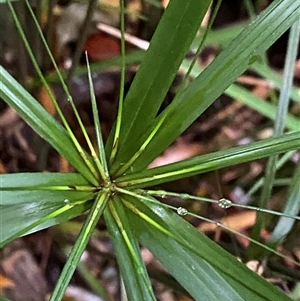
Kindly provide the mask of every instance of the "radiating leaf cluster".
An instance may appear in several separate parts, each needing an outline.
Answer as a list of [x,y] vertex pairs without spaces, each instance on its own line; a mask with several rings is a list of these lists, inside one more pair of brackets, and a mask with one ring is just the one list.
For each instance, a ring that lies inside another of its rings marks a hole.
[[[73,165],[78,173],[29,173],[1,175],[0,207],[1,213],[0,247],[15,238],[66,221],[89,210],[87,218],[51,297],[51,301],[61,299],[100,216],[104,214],[107,227],[114,244],[116,255],[129,300],[156,300],[147,271],[141,256],[139,242],[148,248],[195,300],[275,300],[290,300],[286,295],[247,268],[235,258],[206,237],[178,215],[166,208],[150,195],[145,200],[138,189],[171,181],[185,177],[293,150],[300,149],[300,129],[296,128],[299,120],[290,116],[286,125],[293,132],[250,144],[208,154],[153,169],[146,169],[149,163],[169,146],[197,118],[261,55],[300,17],[300,2],[292,0],[276,0],[252,22],[245,27],[209,66],[197,76],[193,82],[179,92],[173,101],[162,113],[158,113],[167,92],[191,44],[210,5],[210,0],[193,0],[186,2],[179,0],[171,0],[159,24],[124,102],[119,105],[118,122],[112,131],[105,150],[102,139],[97,105],[93,91],[92,77],[88,72],[99,154],[91,148],[91,154],[83,152],[69,132],[36,101],[4,68],[0,65],[0,97],[10,106],[43,138]],[[291,189],[289,197],[298,196],[298,191]],[[231,87],[231,93],[235,93],[238,87]],[[289,203],[286,210],[294,213]],[[125,53],[121,61],[125,67]],[[299,183],[294,178],[294,188]],[[254,68],[262,67],[254,63]],[[298,167],[295,177],[299,175]],[[120,100],[123,101],[122,90]]]

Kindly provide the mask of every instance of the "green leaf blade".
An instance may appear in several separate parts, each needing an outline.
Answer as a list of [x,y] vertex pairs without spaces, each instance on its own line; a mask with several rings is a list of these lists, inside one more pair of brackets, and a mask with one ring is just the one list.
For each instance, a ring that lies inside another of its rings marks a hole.
[[5,190],[16,188],[20,189],[25,188],[29,190],[33,188],[45,188],[49,187],[49,191],[53,187],[60,187],[66,190],[71,189],[76,191],[76,187],[85,187],[88,189],[89,186],[92,191],[93,188],[86,179],[77,173],[57,173],[53,172],[49,173],[45,172],[41,173],[34,173],[29,172],[25,173],[20,173],[0,174],[0,182],[1,184],[0,191]]
[[161,116],[152,124],[145,134],[134,141],[131,138],[130,145],[125,146],[118,163],[126,162],[140,147],[154,127],[164,118],[161,129],[148,145],[143,153],[133,166],[133,169],[140,170],[145,167],[174,141],[198,116],[202,114],[229,85],[251,65],[252,59],[263,53],[269,47],[299,18],[300,12],[300,3],[293,0],[279,0],[273,2],[260,16],[246,27],[238,36],[182,93],[180,93]]
[[[105,211],[105,217],[109,232],[113,242],[121,273],[126,289],[128,300],[137,301],[143,300],[148,301],[154,301],[155,299],[149,278],[148,277],[147,272],[141,257],[139,248],[136,237],[133,234],[130,223],[123,207],[119,197],[114,204],[113,209],[111,207]],[[119,223],[122,223],[125,232],[129,239],[135,254],[133,255],[124,239],[124,235],[117,222],[111,210],[115,210],[118,215]]]
[[[130,201],[136,209],[132,209],[127,210],[135,230],[141,241],[171,272],[174,277],[187,289],[196,300],[219,300],[238,301],[243,300],[250,301],[254,300],[258,301],[291,300],[287,296],[262,278],[250,270],[235,258],[213,242],[176,214],[163,208],[158,204],[151,203],[131,198]],[[161,231],[150,224],[138,214],[138,210],[144,213],[149,218],[164,228],[166,232]]]
[[131,143],[129,137],[133,135],[137,136],[144,132],[149,126],[156,114],[165,96],[190,45],[211,2],[210,0],[202,0],[204,1],[193,0],[186,2],[179,0],[173,0],[169,4],[162,18],[150,43],[149,49],[146,53],[138,72],[126,97],[124,104],[123,120],[120,135],[120,153],[122,153],[123,149]]
[[[86,211],[91,205],[88,201],[90,199],[82,199],[82,203],[73,206],[69,206],[68,208],[60,203],[49,202],[41,204],[34,202],[15,205],[6,205],[0,206],[1,229],[0,234],[0,248],[9,242],[18,237],[41,230],[60,223],[66,221],[79,215]],[[13,218],[17,216],[18,218],[18,222]]]
[[49,143],[62,155],[92,184],[97,185],[98,183],[90,170],[83,161],[72,141],[64,128],[37,102],[2,66],[0,66],[0,83],[1,87],[0,92],[0,97],[9,105],[18,112],[19,115],[43,138]]
[[[89,185],[87,180],[78,174],[48,173],[23,173],[19,174],[8,174],[0,175],[0,181],[1,185],[0,190],[0,245],[3,245],[16,237],[30,233],[72,218],[82,213],[89,208],[89,200],[94,199],[94,192]],[[14,219],[18,216],[18,222]]]
[[178,179],[206,172],[218,169],[232,165],[259,159],[280,153],[286,152],[292,150],[296,150],[300,148],[300,131],[289,133],[279,137],[267,139],[249,144],[250,145],[244,145],[203,155],[158,167],[150,169],[140,172],[134,173],[119,177],[116,181],[119,185],[125,187],[130,185],[130,189],[147,187],[172,181]]

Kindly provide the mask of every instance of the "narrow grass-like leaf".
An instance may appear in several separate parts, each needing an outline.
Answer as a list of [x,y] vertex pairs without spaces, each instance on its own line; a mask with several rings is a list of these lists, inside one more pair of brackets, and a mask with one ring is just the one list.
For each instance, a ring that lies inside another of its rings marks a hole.
[[78,273],[80,274],[83,279],[96,295],[102,298],[101,300],[106,301],[114,301],[105,284],[105,283],[100,281],[95,273],[86,266],[84,262],[79,262],[77,268]]
[[184,77],[180,86],[177,93],[179,93],[183,88],[187,86],[188,80],[193,68],[198,60],[200,54],[203,48],[205,41],[206,40],[210,30],[216,17],[222,2],[222,0],[218,0],[215,6],[214,7],[212,15],[210,17],[209,22],[207,26],[203,35],[201,35],[201,40],[200,40],[196,51],[188,69],[184,76]]
[[140,251],[136,237],[133,234],[131,223],[126,215],[120,198],[116,197],[116,202],[110,204],[108,209],[105,212],[105,218],[111,236],[113,240],[122,278],[124,282],[126,289],[128,300],[133,300],[137,301],[144,300],[149,300],[151,301],[156,300],[154,296],[151,284],[143,261],[141,257]]
[[[250,92],[246,89],[236,84],[233,84],[224,92],[235,99],[237,99],[249,107],[255,110],[265,116],[273,120],[276,120],[276,106],[258,97]],[[290,114],[286,114],[286,119],[284,124],[285,128],[290,130],[295,131],[299,130],[300,119]]]
[[[8,174],[0,175],[0,181],[1,185],[0,189],[1,197],[0,204],[1,206],[26,204],[36,203],[41,205],[46,207],[47,203],[60,204],[63,206],[67,203],[69,204],[84,200],[91,199],[95,192],[95,188],[89,185],[87,181],[82,176],[78,174],[48,173],[20,173],[16,174]],[[14,215],[12,216],[5,216],[13,221]]]
[[[279,74],[274,71],[271,67],[264,63],[257,60],[250,66],[250,70],[252,70],[259,74],[262,77],[270,81],[270,84],[275,86],[276,88],[281,89],[282,85],[282,75]],[[300,102],[300,88],[299,88],[294,85],[291,89],[291,99],[294,101]]]
[[60,190],[87,191],[91,191],[95,190],[83,176],[77,173],[52,173],[48,172],[36,173],[22,173],[0,174],[0,191],[7,190]]
[[2,66],[0,66],[0,80],[1,86],[0,93],[0,97],[18,112],[18,113],[35,131],[58,151],[62,155],[92,184],[97,186],[98,182],[95,178],[93,174],[84,162],[73,142],[64,128],[39,104]]
[[[276,116],[276,112],[277,108],[275,104],[270,103],[259,97],[255,95],[245,88],[237,84],[232,84],[223,92],[234,99],[236,99],[244,104],[260,113],[266,117],[272,119],[270,120],[275,120]],[[288,113],[286,117],[285,127],[290,130],[299,130],[300,119]],[[195,65],[191,73],[191,76],[196,77],[204,70],[199,65]],[[181,67],[186,70],[188,69],[188,63],[185,59]]]
[[165,118],[161,129],[148,145],[148,146],[133,166],[133,170],[140,170],[144,168],[168,146],[202,113],[203,113],[226,88],[235,81],[237,77],[245,71],[255,58],[262,53],[294,23],[299,18],[300,10],[300,3],[293,0],[276,0],[267,9],[260,14],[257,19],[247,26],[242,32],[182,93],[180,93],[148,130],[134,141],[130,140],[130,145],[128,144],[120,154],[118,163],[127,162],[130,157],[140,147],[156,125],[161,119]]
[[93,205],[84,224],[74,245],[66,263],[64,267],[49,301],[54,301],[61,300],[68,285],[85,248],[99,219],[105,207],[109,197],[109,191],[104,190],[99,193],[95,200]]
[[[276,165],[276,170],[280,169],[292,156],[297,151],[292,151],[285,153],[278,161]],[[255,182],[252,186],[247,193],[247,196],[251,196],[254,195],[263,184],[263,178],[261,178]]]
[[251,271],[236,259],[218,246],[180,217],[174,213],[161,207],[160,205],[130,198],[130,202],[124,202],[128,208],[127,213],[130,217],[131,221],[134,226],[134,230],[144,245],[160,260],[183,287],[188,290],[195,300],[225,300],[232,301],[259,300],[263,301],[286,300],[291,300],[288,297],[266,281]]
[[143,171],[122,176],[116,179],[116,183],[121,187],[140,188],[148,187],[154,185],[169,182],[178,179],[218,169],[232,165],[258,159],[280,153],[298,149],[300,148],[300,131],[299,131],[283,135],[279,137],[267,139],[247,145],[238,146],[233,148],[199,156],[189,159],[159,167],[154,168]]
[[[51,226],[67,220],[79,215],[86,211],[90,205],[89,201],[90,197],[85,198],[87,199],[81,198],[79,203],[68,204],[60,200],[55,202],[33,202],[14,205],[4,205],[0,207],[1,226],[0,237],[0,248],[16,238]],[[18,217],[18,221],[17,223],[14,217]],[[72,202],[72,198],[68,200]],[[42,198],[43,193],[40,193]]]
[[[299,161],[292,180],[290,184],[289,190],[287,194],[286,201],[283,211],[284,214],[295,215],[295,216],[299,213],[300,207],[300,161]],[[274,247],[283,241],[288,233],[289,233],[293,226],[295,221],[285,217],[281,217],[278,222],[266,244],[270,246]]]
[[[60,81],[62,85],[63,89],[67,96],[67,98],[72,108],[79,125],[79,126],[87,143],[92,153],[93,146],[78,111],[76,107],[73,99],[66,84],[60,75],[59,69],[48,45],[38,21],[28,0],[25,0],[26,5],[36,26],[37,30],[42,41],[53,65],[55,69],[60,77]],[[50,95],[51,99],[54,103],[63,122],[68,132],[80,154],[87,165],[96,178],[98,178],[98,174],[96,169],[93,163],[90,159],[86,154],[84,150],[80,144],[77,140],[64,117],[62,112],[61,112],[59,107],[54,100],[51,90],[46,82],[45,82],[47,90]]]
[[104,146],[99,117],[98,109],[96,99],[91,72],[89,64],[88,55],[86,51],[86,56],[88,75],[90,91],[90,95],[91,99],[93,115],[94,122],[96,134],[98,147],[98,150],[100,158],[97,155],[93,146],[91,150],[92,154],[92,155],[95,161],[99,171],[102,178],[105,182],[109,179],[109,175]]
[[[14,190],[7,190],[1,191],[1,203],[0,201],[1,206],[14,205],[28,204],[30,206],[31,203],[35,203],[41,206],[45,206],[47,204],[61,204],[61,206],[67,203],[73,203],[80,202],[83,200],[93,199],[94,192],[74,191],[54,190],[48,189],[50,190],[41,190],[37,189],[27,190],[23,190],[21,188]],[[13,219],[16,216],[10,216],[9,218]]]
[[[108,69],[111,67],[120,66],[122,60],[122,56],[118,56],[106,60],[98,62],[94,62],[90,64],[90,68],[91,72],[100,72]],[[144,51],[133,51],[125,55],[125,62],[127,65],[130,64],[137,64],[141,62],[143,60],[145,53]],[[60,79],[57,73],[55,71],[54,73],[49,74],[44,78],[49,82],[58,82]],[[87,74],[87,70],[86,66],[79,66],[76,70],[74,74],[74,76],[79,76]],[[36,80],[28,86],[32,87],[35,87],[40,85],[39,81]],[[62,70],[61,72],[60,70],[60,76],[64,79],[66,79],[66,72]]]
[[[53,93],[45,79],[40,68],[36,58],[29,44],[21,24],[12,4],[8,3],[10,9],[18,30],[33,64],[35,69],[44,85],[55,107],[57,112],[61,119],[70,137],[78,151],[80,155],[95,177],[97,178],[96,170],[93,166],[92,162],[83,149],[77,140],[70,127],[55,98]],[[44,37],[38,21],[28,1],[25,0],[26,5],[36,25],[39,34],[49,55],[54,66],[55,66],[59,75],[59,70]],[[78,117],[78,113],[75,106],[72,98],[66,86],[62,80],[62,84],[75,113],[76,117]]]
[[83,51],[84,45],[86,41],[89,34],[90,29],[94,12],[99,1],[95,0],[88,0],[87,3],[88,1],[86,12],[84,19],[80,28],[80,33],[76,42],[76,46],[73,57],[72,58],[72,63],[71,67],[68,71],[67,78],[67,83],[69,83],[74,74],[75,71],[79,63],[81,55]]
[[[241,24],[228,25],[219,29],[215,29],[211,31],[210,32],[207,38],[204,42],[205,47],[206,46],[211,45],[220,45],[224,47],[228,45],[233,39],[237,37],[248,24],[248,23],[245,22]],[[194,49],[198,46],[200,41],[201,41],[202,37],[201,35],[197,35],[193,41],[190,48]],[[204,29],[201,29],[201,34],[203,30]]]
[[[293,80],[294,71],[295,63],[297,55],[297,50],[299,45],[300,29],[300,19],[294,23],[292,27],[290,32],[288,44],[288,48],[286,56],[283,79],[283,86],[280,92],[280,94],[276,116],[275,120],[273,136],[276,137],[282,135],[285,127],[286,113],[287,115],[290,98],[290,92]],[[264,180],[264,184],[262,188],[261,196],[259,202],[259,207],[266,208],[272,193],[272,188],[274,184],[276,169],[276,164],[278,159],[277,155],[270,157],[267,164],[266,169]],[[260,236],[260,231],[265,225],[265,220],[262,215],[263,214],[258,213],[254,227],[251,234],[251,238],[258,240]],[[252,244],[251,243],[248,249],[248,253],[250,257],[254,256],[255,252],[257,251],[257,247]]]
[[121,65],[121,71],[120,86],[119,95],[118,110],[115,129],[114,131],[112,147],[109,160],[110,164],[110,166],[113,162],[117,153],[119,146],[120,133],[123,113],[124,92],[125,86],[125,73],[126,69],[125,60],[125,5],[124,0],[119,0],[120,6],[120,20],[121,42],[121,54],[122,58]]
[[[193,0],[186,2],[179,0],[172,0],[163,15],[140,67],[125,100],[124,105],[123,120],[120,135],[120,139],[119,144],[121,153],[124,147],[132,143],[131,136],[137,137],[147,129],[155,116],[174,78],[182,60],[187,52],[192,41],[211,2],[210,0],[202,0],[204,1]],[[126,161],[116,162],[117,167]],[[131,152],[129,158],[135,153]],[[110,144],[110,148],[112,145],[112,140]]]

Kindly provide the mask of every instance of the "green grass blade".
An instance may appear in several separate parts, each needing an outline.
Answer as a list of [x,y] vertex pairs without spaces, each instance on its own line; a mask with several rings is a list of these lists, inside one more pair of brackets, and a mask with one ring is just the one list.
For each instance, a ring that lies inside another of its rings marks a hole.
[[[285,153],[278,161],[276,165],[276,170],[280,169],[292,156],[297,151],[292,151]],[[261,179],[257,180],[249,190],[247,193],[247,196],[252,196],[260,189],[263,184],[263,178],[259,178]]]
[[151,203],[131,198],[130,201],[125,203],[128,209],[126,211],[134,227],[134,230],[139,237],[141,241],[165,266],[177,280],[192,296],[196,300],[225,300],[232,301],[259,300],[263,301],[286,300],[291,300],[285,294],[251,271],[236,259],[218,246],[176,214],[165,209],[158,204]]
[[70,81],[73,76],[76,69],[79,64],[81,55],[83,51],[84,47],[84,45],[88,37],[92,21],[93,15],[97,6],[98,2],[97,0],[88,0],[87,3],[87,8],[85,16],[82,24],[80,27],[79,33],[80,33],[78,38],[76,42],[76,46],[72,59],[72,63],[71,67],[68,71],[67,78],[68,85]]
[[[270,67],[266,64],[262,62],[258,61],[256,61],[250,66],[250,70],[252,70],[259,74],[262,78],[264,78],[270,81],[271,85],[274,85],[276,88],[281,89],[282,87],[282,75],[281,75],[277,73]],[[300,89],[294,85],[291,89],[291,99],[294,101],[300,102]]]
[[[72,97],[66,84],[60,74],[60,72],[55,60],[48,45],[41,28],[38,21],[28,0],[25,0],[26,5],[35,24],[40,37],[54,67],[60,77],[60,81],[62,85],[63,89],[67,96],[67,98],[72,108],[80,128],[91,151],[92,151],[93,147],[90,139],[76,107]],[[96,178],[98,177],[97,169],[95,167],[93,163],[90,159],[85,153],[83,148],[77,140],[69,126],[57,104],[56,108],[66,128],[76,147],[89,168]],[[50,91],[48,84],[46,83],[47,90]],[[57,102],[54,101],[54,97],[50,97],[55,104]],[[52,91],[49,95],[52,96]]]
[[[70,204],[66,203],[61,200],[54,202],[42,202],[36,196],[37,202],[31,202],[14,205],[6,205],[0,206],[1,215],[0,248],[9,242],[18,237],[41,230],[75,217],[83,213],[92,205],[87,201],[91,199],[88,195],[87,198],[81,198],[79,203],[74,201],[70,198],[68,199]],[[40,197],[43,198],[43,192],[39,192]],[[19,218],[17,223],[15,217]],[[61,194],[57,191],[57,195]],[[16,199],[18,196],[16,193]],[[23,213],[26,212],[26,215]]]
[[59,173],[51,172],[33,173],[25,172],[27,173],[22,173],[0,174],[0,181],[1,185],[0,187],[0,191],[7,190],[18,190],[22,189],[27,190],[32,190],[36,189],[43,190],[57,190],[90,191],[94,191],[95,188],[89,184],[89,182],[81,175],[77,173]]
[[150,281],[148,277],[146,269],[142,260],[139,247],[136,238],[133,234],[131,223],[126,215],[120,198],[116,198],[116,202],[110,204],[109,209],[105,211],[105,217],[108,227],[111,238],[112,237],[121,273],[126,289],[128,300],[136,301],[145,300],[156,300],[154,296]]
[[103,139],[101,129],[98,110],[95,93],[94,90],[92,77],[89,63],[88,58],[87,51],[86,53],[87,67],[88,73],[88,77],[90,90],[90,94],[92,106],[93,116],[94,121],[97,140],[99,154],[100,158],[97,155],[95,151],[93,145],[91,149],[92,155],[104,182],[108,181],[109,177],[109,173],[106,158]]
[[204,32],[201,36],[201,40],[200,40],[196,51],[188,69],[184,76],[184,77],[180,86],[177,93],[182,89],[187,86],[190,75],[192,70],[199,58],[199,56],[203,48],[208,35],[211,30],[211,28],[216,17],[222,2],[222,0],[218,0],[214,7],[213,12],[209,19],[209,22]]
[[84,262],[79,262],[77,268],[78,273],[80,274],[83,279],[95,294],[102,298],[101,300],[106,301],[113,301],[111,294],[108,292],[108,288],[106,287],[105,283],[101,282],[92,270],[88,268]]
[[115,129],[113,138],[113,142],[109,161],[111,166],[113,162],[117,153],[119,147],[119,143],[121,127],[123,111],[124,94],[125,82],[125,73],[126,69],[125,60],[125,5],[124,0],[119,0],[120,6],[120,20],[121,42],[121,57],[122,55],[121,68],[120,88],[119,95],[118,110]]
[[[290,97],[290,92],[293,80],[294,70],[297,54],[297,50],[299,45],[300,29],[300,21],[295,22],[292,27],[290,32],[287,52],[283,78],[283,86],[280,95],[279,99],[277,112],[275,120],[273,137],[276,137],[282,135],[285,125],[286,116],[288,109]],[[276,165],[278,158],[277,154],[269,158],[266,168],[266,171],[264,179],[264,184],[262,188],[261,196],[259,202],[259,207],[266,208],[272,193],[272,188],[274,184],[276,169]],[[265,226],[265,220],[261,213],[257,214],[256,222],[252,231],[251,237],[256,240],[258,240],[260,236],[261,229]],[[252,243],[248,249],[248,253],[250,257],[254,256],[257,249]]]
[[[211,30],[207,38],[204,43],[205,46],[212,45],[220,45],[223,47],[227,46],[232,40],[238,36],[247,25],[248,23],[243,22],[245,23],[239,24],[230,25],[217,29]],[[192,43],[191,48],[196,48],[199,44],[202,38],[202,35],[200,35],[195,37],[194,41]],[[203,31],[202,29],[201,32]]]
[[[119,142],[120,148],[119,153],[123,153],[123,151],[132,141],[131,136],[137,137],[147,129],[155,116],[174,78],[182,60],[188,50],[190,45],[211,2],[210,0],[202,0],[204,1],[193,0],[186,2],[179,0],[173,0],[169,4],[162,18],[150,43],[149,49],[146,53],[143,61],[128,93],[125,100],[124,105],[123,119]],[[129,158],[135,153],[131,152]],[[117,166],[122,162],[117,161]],[[112,140],[110,144],[110,148],[112,145]]]
[[[57,223],[62,220],[69,219],[85,211],[87,207],[86,201],[93,199],[94,195],[94,189],[80,174],[52,173],[20,173],[16,174],[8,174],[0,175],[0,208],[1,212],[0,227],[0,245],[4,245],[9,241],[18,236],[27,234],[29,232],[33,232]],[[18,222],[16,223],[15,217],[18,216]]]
[[[285,206],[283,210],[283,214],[297,215],[300,209],[300,161],[298,161],[296,169],[293,178],[291,182],[289,190],[287,194]],[[272,247],[275,247],[283,241],[288,233],[289,233],[293,226],[295,221],[285,217],[281,217],[278,222],[266,244]]]
[[43,138],[51,145],[73,165],[88,181],[94,185],[99,185],[93,174],[83,161],[76,147],[66,131],[23,87],[0,65],[0,82],[1,86],[0,93],[0,97],[10,106],[17,111],[20,116]]
[[[276,120],[276,114],[277,108],[275,104],[270,103],[259,97],[255,95],[245,88],[237,84],[231,84],[223,93],[235,99],[237,99],[244,104],[260,113],[266,117],[272,120]],[[299,130],[300,119],[288,113],[286,117],[285,127],[290,130]],[[196,77],[204,70],[199,65],[195,65],[191,73],[191,76]],[[188,63],[185,59],[182,65],[183,70],[188,70]]]
[[127,162],[128,158],[140,147],[156,125],[163,118],[165,118],[162,126],[162,130],[154,137],[133,167],[133,169],[138,170],[144,168],[180,135],[199,115],[203,113],[226,88],[235,81],[237,77],[245,71],[253,61],[269,47],[299,18],[300,10],[300,3],[293,0],[276,0],[250,24],[242,32],[182,93],[180,93],[155,122],[145,134],[134,141],[130,140],[130,145],[123,150],[118,163]]
[[121,187],[142,188],[168,182],[178,179],[218,169],[232,165],[258,159],[280,153],[298,149],[300,148],[300,131],[299,131],[283,135],[279,137],[267,139],[247,145],[243,145],[226,150],[219,151],[174,163],[163,166],[150,169],[144,171],[123,176],[116,179],[116,183]]
[[[120,66],[120,65],[122,61],[122,57],[118,56],[103,61],[90,63],[92,64],[90,66],[91,72],[100,72],[108,69],[111,67]],[[144,51],[133,51],[127,54],[126,53],[125,62],[127,64],[135,64],[140,63],[143,59],[145,54]],[[45,78],[49,83],[54,82],[58,82],[60,79],[57,73],[57,71],[46,76]],[[74,76],[79,76],[87,74],[87,70],[86,66],[79,66],[76,70],[74,74]],[[40,85],[39,81],[35,80],[32,84],[29,85],[29,87],[35,87]],[[66,77],[66,72],[64,71],[60,71],[60,75],[65,81]]]
[[104,191],[99,193],[94,203],[84,224],[74,245],[57,283],[49,301],[54,301],[61,300],[72,276],[89,240],[96,225],[105,207],[109,197],[109,191]]
[[[265,116],[273,120],[276,120],[276,106],[256,96],[250,92],[246,89],[236,84],[232,84],[224,93],[235,99],[237,99],[249,107],[255,110]],[[286,114],[286,119],[284,124],[285,128],[290,130],[295,131],[299,130],[300,119],[290,114]]]
[[[1,195],[0,206],[9,205],[14,205],[27,203],[38,203],[42,204],[47,203],[56,203],[62,206],[83,200],[90,199],[92,198],[95,192],[93,187],[89,186],[85,179],[83,179],[80,175],[76,174],[52,173],[20,173],[16,174],[8,174],[0,175],[0,181],[1,185],[0,189]],[[13,216],[9,217],[13,219]]]
[[[48,93],[55,107],[57,112],[61,119],[70,137],[78,151],[80,155],[96,178],[97,178],[97,174],[92,162],[83,149],[77,140],[70,127],[59,106],[55,98],[53,93],[45,79],[40,68],[36,58],[28,42],[28,41],[18,17],[11,3],[8,3],[10,10],[24,44],[33,64],[35,69],[38,74]],[[51,60],[59,75],[59,70],[44,37],[38,21],[28,1],[26,0],[24,1],[31,15],[36,26],[38,32],[51,59]],[[75,113],[76,117],[78,117],[78,114],[72,98],[66,86],[62,80],[62,84]]]
[[[21,188],[16,190],[5,190],[1,191],[1,195],[2,199],[1,204],[2,206],[13,205],[17,205],[33,203],[37,203],[44,204],[48,203],[59,204],[63,206],[66,204],[70,204],[78,202],[82,202],[82,200],[88,200],[93,198],[94,192],[75,191],[71,191],[57,190],[56,191],[50,190],[42,190],[36,189],[28,190],[24,190]],[[11,218],[15,218],[12,215]]]

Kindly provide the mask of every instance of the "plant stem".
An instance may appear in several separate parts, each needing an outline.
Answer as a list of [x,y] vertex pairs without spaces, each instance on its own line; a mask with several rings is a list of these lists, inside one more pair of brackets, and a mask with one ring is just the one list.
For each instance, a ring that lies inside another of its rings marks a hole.
[[112,148],[109,161],[111,166],[112,162],[113,163],[119,147],[119,139],[121,127],[123,111],[124,92],[125,82],[125,71],[126,67],[125,54],[125,5],[124,0],[120,0],[120,20],[121,42],[121,54],[122,58],[121,63],[121,72],[120,87],[119,96],[118,111],[115,130]]

